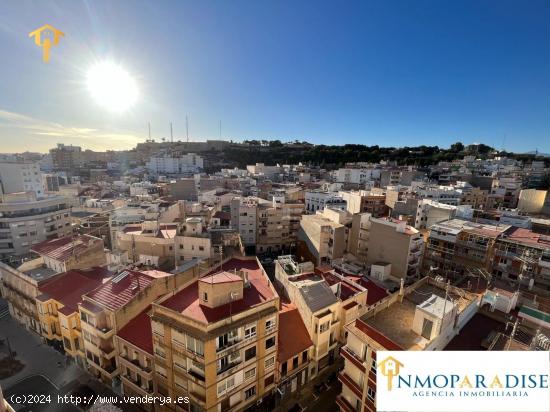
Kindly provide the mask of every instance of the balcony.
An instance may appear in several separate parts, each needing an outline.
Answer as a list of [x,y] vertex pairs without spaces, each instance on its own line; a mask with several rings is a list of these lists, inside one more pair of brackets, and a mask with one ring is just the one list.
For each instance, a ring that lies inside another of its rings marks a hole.
[[110,327],[106,326],[97,326],[82,319],[81,318],[81,323],[84,329],[96,336],[97,336],[102,339],[110,339],[114,334],[114,329]]
[[346,346],[345,346],[341,348],[341,353],[343,357],[351,362],[352,364],[363,372],[366,372],[366,367],[363,362],[365,362],[363,360]]
[[339,406],[341,411],[346,412],[358,412],[361,410],[359,409],[355,409],[345,398],[340,395],[339,394],[336,398],[336,402],[338,406]]
[[342,383],[344,385],[350,389],[359,399],[362,399],[362,391],[363,393],[361,386],[357,383],[343,371],[339,373],[338,378]]

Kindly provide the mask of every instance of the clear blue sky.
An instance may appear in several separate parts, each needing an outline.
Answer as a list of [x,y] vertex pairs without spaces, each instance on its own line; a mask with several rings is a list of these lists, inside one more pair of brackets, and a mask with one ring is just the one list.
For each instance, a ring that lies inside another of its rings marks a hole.
[[[147,121],[151,121],[154,138],[169,136],[169,122],[173,121],[176,139],[185,137],[185,114],[189,114],[191,140],[218,138],[218,121],[222,120],[222,136],[228,139],[297,139],[326,144],[358,143],[391,146],[424,144],[446,146],[455,141],[486,143],[501,148],[503,141],[507,150],[550,152],[550,1],[302,1],[298,0],[200,1],[39,1],[7,0],[0,2],[0,152],[28,150],[44,151],[61,141],[95,149],[130,148],[147,137]],[[114,115],[95,105],[84,85],[85,73],[92,62],[106,58],[117,61],[136,77],[140,91],[139,100],[130,112]],[[26,34],[47,22],[67,33],[53,52],[50,64],[42,64],[39,49]]]

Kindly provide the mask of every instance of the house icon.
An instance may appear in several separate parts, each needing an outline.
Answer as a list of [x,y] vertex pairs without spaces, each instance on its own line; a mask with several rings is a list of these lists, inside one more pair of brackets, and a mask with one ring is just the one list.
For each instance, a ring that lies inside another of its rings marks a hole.
[[[34,41],[37,46],[42,47],[43,53],[43,61],[48,63],[50,55],[49,51],[52,46],[58,45],[61,36],[62,37],[66,35],[59,30],[48,24],[47,24],[29,33],[29,37],[34,37]],[[51,37],[53,34],[53,45]]]
[[388,391],[392,391],[393,377],[399,375],[401,367],[404,367],[404,365],[392,356],[390,356],[380,362],[378,366],[382,375],[386,376],[388,380],[387,385]]

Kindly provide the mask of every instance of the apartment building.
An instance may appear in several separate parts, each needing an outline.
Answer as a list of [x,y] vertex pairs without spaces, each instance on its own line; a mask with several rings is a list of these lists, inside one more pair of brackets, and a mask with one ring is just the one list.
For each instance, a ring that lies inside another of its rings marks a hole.
[[342,257],[346,248],[346,228],[343,224],[336,222],[321,214],[314,215],[303,215],[300,224],[300,228],[298,234],[299,243],[298,248],[299,254],[319,265],[332,262],[334,260]]
[[401,279],[410,280],[416,278],[420,275],[420,267],[424,245],[424,241],[420,232],[416,229],[406,224],[406,222],[388,218],[377,218],[371,217],[369,220],[369,227],[361,230],[368,232],[362,236],[367,237],[361,244],[367,246],[366,254],[362,248],[358,249],[358,257],[366,257],[366,265],[380,264],[391,264],[390,276],[396,279]]
[[78,304],[82,302],[82,295],[90,292],[100,286],[110,278],[112,273],[106,269],[97,267],[85,270],[73,269],[61,274],[39,286],[39,295],[35,297],[38,310],[41,334],[47,343],[66,355],[72,357],[81,367],[86,365],[80,318],[78,308]]
[[471,190],[464,192],[460,201],[460,205],[470,205],[474,209],[478,209],[482,210],[486,208],[487,202],[488,191],[474,186]]
[[493,180],[490,193],[499,200],[494,200],[503,207],[509,209],[513,209],[517,207],[519,196],[522,186],[522,182],[520,178],[512,177],[501,177]]
[[184,224],[178,229],[179,233],[175,238],[175,253],[176,265],[180,264],[184,261],[196,258],[209,262],[213,256],[212,243],[211,239],[202,219],[198,217],[191,217],[186,219]]
[[24,192],[34,192],[38,198],[44,196],[45,191],[41,175],[39,164],[36,162],[2,162],[0,164],[0,195],[4,194]]
[[420,186],[416,188],[416,192],[419,198],[433,200],[442,203],[456,206],[460,204],[463,195],[461,190],[458,190],[451,186]]
[[97,266],[102,266],[106,264],[106,259],[104,249],[104,244],[102,239],[87,234],[81,235],[75,234],[55,239],[47,240],[33,246],[31,251],[39,255],[44,266],[54,270],[59,273],[68,271],[72,269],[84,269]]
[[276,283],[285,297],[296,306],[311,340],[313,345],[310,355],[310,367],[305,376],[309,379],[315,377],[321,370],[333,362],[336,356],[339,345],[345,342],[345,336],[344,325],[358,317],[367,306],[367,290],[355,282],[340,275],[330,268],[322,267],[314,271],[312,262],[298,264],[291,256],[280,256],[277,260],[275,266],[275,275]]
[[376,385],[377,363],[383,360],[377,358],[377,352],[385,350],[442,350],[460,331],[475,314],[479,304],[479,297],[475,295],[437,281],[431,278],[425,277],[406,288],[402,287],[399,291],[382,299],[378,304],[372,307],[360,318],[346,325],[347,341],[341,352],[345,362],[344,370],[340,372],[339,379],[342,384],[342,391],[336,400],[341,412],[363,411],[376,412]]
[[418,201],[418,203],[414,227],[417,229],[426,229],[430,227],[434,224],[445,220],[449,220],[455,216],[457,208],[458,207],[442,203],[441,203],[428,199],[423,199]]
[[411,185],[413,180],[420,175],[416,170],[408,169],[389,169],[380,171],[380,187],[394,186],[399,185],[407,186]]
[[57,147],[49,150],[49,152],[52,159],[53,165],[54,170],[59,170],[63,171],[72,172],[82,164],[82,154],[81,147],[71,145],[67,146],[63,144],[57,144]]
[[286,251],[296,247],[301,217],[304,211],[304,205],[300,203],[277,203],[275,200],[271,203],[259,203],[257,209],[257,228],[256,253],[268,252],[269,253]]
[[163,272],[152,270],[142,272],[125,269],[117,273],[107,282],[90,292],[82,295],[82,301],[78,303],[84,347],[88,370],[92,375],[106,383],[111,383],[113,378],[119,375],[120,370],[115,360],[116,352],[114,336],[133,319],[142,312],[155,300],[169,292],[175,290],[198,276],[198,267],[195,265],[180,273],[173,275]]
[[244,247],[253,247],[256,245],[257,235],[256,226],[257,228],[257,209],[258,203],[262,201],[257,198],[246,198],[236,197],[231,202],[231,224],[233,228],[239,231]]
[[45,240],[63,236],[71,233],[70,210],[71,204],[70,199],[59,196],[46,197],[38,199],[34,192],[4,194],[0,203],[0,259],[13,259],[29,253],[32,246]]
[[177,411],[198,410],[212,411],[227,410],[243,410],[261,403],[270,404],[275,386],[276,362],[279,321],[278,316],[279,298],[257,258],[230,258],[214,268],[205,275],[174,292],[172,296],[153,304],[152,321],[156,391],[160,396],[190,396],[190,405],[167,405],[164,409]]
[[518,282],[527,287],[534,292],[538,292],[542,294],[547,294],[550,290],[550,236],[538,234],[528,229],[516,227],[512,227],[500,235],[496,240],[493,250],[494,256],[490,261],[491,273],[497,277],[511,281]]
[[204,162],[202,157],[194,153],[189,153],[174,156],[168,155],[151,157],[146,166],[150,173],[157,175],[160,174],[174,175],[192,173],[196,173],[204,167]]
[[375,217],[380,217],[387,216],[389,212],[389,209],[386,204],[386,198],[385,194],[374,193],[363,190],[358,191],[340,191],[339,195],[347,204],[346,209],[350,214],[363,213],[370,213]]
[[145,221],[139,224],[130,224],[115,232],[114,243],[114,249],[121,252],[127,252],[130,260],[135,263],[170,270],[174,268],[175,264],[175,253],[174,249],[176,236],[178,228],[176,223],[166,224],[155,221]]
[[347,204],[338,194],[337,192],[331,192],[319,190],[311,190],[305,192],[304,198],[305,204],[305,212],[309,214],[314,214],[318,211],[323,211],[325,207],[329,204],[336,207],[345,209]]
[[[116,362],[118,366],[121,383],[121,391],[126,396],[133,396],[140,397],[153,396],[155,392],[154,379],[154,364],[153,341],[150,315],[151,311],[150,305],[142,312],[120,329],[114,337],[114,342],[117,355]],[[154,404],[141,404],[140,406],[149,412],[154,411]]]
[[448,277],[455,278],[473,271],[479,274],[478,269],[482,269],[486,272],[491,272],[493,249],[497,238],[511,226],[507,225],[491,225],[457,219],[438,223],[430,228],[424,256],[423,266],[425,270]]
[[279,315],[278,345],[276,363],[277,401],[283,401],[300,392],[302,388],[309,380],[310,357],[314,350],[313,343],[301,317],[300,313],[295,305],[290,303],[282,303]]

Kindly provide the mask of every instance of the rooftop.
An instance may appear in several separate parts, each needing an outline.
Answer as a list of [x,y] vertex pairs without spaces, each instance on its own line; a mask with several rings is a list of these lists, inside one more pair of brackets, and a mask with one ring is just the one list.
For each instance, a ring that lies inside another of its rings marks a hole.
[[78,310],[78,305],[82,300],[82,296],[100,286],[110,278],[113,273],[104,268],[97,267],[87,270],[71,270],[49,280],[38,288],[41,294],[36,298],[42,302],[53,299],[62,304],[65,310],[64,313],[68,314]]
[[534,232],[528,229],[522,228],[513,227],[503,235],[502,239],[514,242],[533,247],[548,249],[550,249],[550,236],[546,235],[542,235]]
[[440,231],[450,233],[455,235],[462,231],[465,231],[481,235],[495,238],[512,227],[509,225],[504,225],[496,223],[495,225],[473,222],[460,219],[452,219],[447,221],[438,223],[432,226],[431,230]]
[[150,354],[153,355],[153,349],[152,330],[149,312],[151,308],[150,306],[134,318],[120,330],[117,334],[119,337]]
[[216,322],[228,317],[232,313],[233,315],[253,308],[270,300],[274,300],[277,296],[262,268],[257,259],[236,258],[232,258],[219,265],[209,272],[206,276],[218,273],[221,270],[228,272],[235,270],[246,272],[250,286],[243,289],[243,298],[237,301],[213,308],[209,308],[199,304],[198,282],[197,280],[159,305],[180,313],[184,316],[205,324]]
[[242,282],[243,280],[242,278],[234,273],[231,273],[226,271],[222,271],[214,274],[207,275],[199,279],[199,283],[200,282],[211,284],[231,283],[236,282]]
[[139,291],[149,287],[156,277],[146,273],[125,269],[114,276],[109,282],[86,294],[87,297],[103,307],[114,311],[122,308],[134,298]]
[[[413,332],[413,321],[416,310],[419,305],[425,309],[438,311],[441,302],[445,303],[445,289],[433,284],[429,279],[418,281],[416,287],[410,289],[406,292],[402,302],[396,300],[387,307],[377,312],[367,312],[362,319],[367,325],[371,327],[404,350],[423,350],[428,345],[429,341],[421,336]],[[457,307],[457,312],[460,313],[475,299],[464,292],[459,293],[451,291],[448,296],[453,300]],[[440,312],[443,312],[442,305]]]
[[283,305],[283,309],[279,312],[279,327],[278,332],[279,336],[278,347],[278,362],[281,363],[286,361],[298,355],[313,345],[298,309],[292,304],[288,305]]
[[93,243],[99,242],[103,243],[102,239],[85,234],[84,235],[70,236],[48,240],[40,243],[33,246],[31,250],[40,255],[48,257],[62,262],[66,261],[73,256],[77,256],[85,253]]

